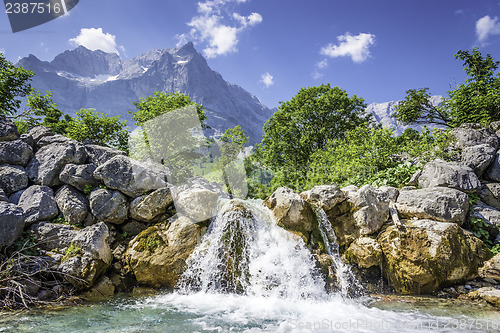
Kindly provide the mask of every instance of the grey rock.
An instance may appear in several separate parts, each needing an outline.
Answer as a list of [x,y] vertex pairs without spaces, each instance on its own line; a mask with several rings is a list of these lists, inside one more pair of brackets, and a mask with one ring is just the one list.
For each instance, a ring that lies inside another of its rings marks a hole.
[[421,175],[422,174],[422,170],[418,170],[412,175],[410,179],[406,185],[409,186],[418,186],[418,179]]
[[9,141],[16,140],[19,136],[19,134],[16,126],[12,120],[3,115],[0,115],[0,141]]
[[26,172],[21,166],[1,165],[0,168],[0,188],[2,188],[7,196],[9,196],[15,192],[22,190],[28,187],[29,180]]
[[29,135],[25,133],[19,136],[19,140],[25,143],[32,148],[36,147],[35,146],[35,144],[33,138]]
[[101,183],[96,179],[94,178],[93,174],[97,166],[93,164],[84,164],[82,165],[68,164],[64,166],[64,167],[59,176],[60,181],[66,184],[72,185],[79,190],[82,191],[89,187],[96,187]]
[[107,187],[118,190],[123,193],[133,198],[135,198],[150,191],[168,186],[165,179],[166,175],[152,168],[146,164],[137,161],[125,156],[117,155],[106,162],[97,168],[94,173],[95,178],[104,182]]
[[500,121],[497,121],[490,123],[489,127],[492,131],[496,133],[496,132],[500,130]]
[[33,156],[33,151],[31,147],[23,141],[19,140],[12,141],[0,142],[0,164],[19,165],[25,167],[29,162]]
[[385,186],[380,186],[379,189],[380,191],[384,192],[389,200],[390,201],[396,201],[399,195],[399,190],[396,188],[391,186],[383,185]]
[[494,160],[496,153],[496,149],[488,144],[482,144],[480,145],[465,147],[462,152],[461,161],[462,164],[468,166],[473,169],[477,176],[481,177]]
[[26,168],[28,175],[33,182],[40,185],[53,186],[60,185],[59,175],[66,164],[80,164],[84,162],[86,158],[85,150],[83,146],[77,143],[70,142],[63,144],[57,143],[46,146],[39,149],[31,160]]
[[125,152],[119,150],[92,144],[86,144],[85,147],[88,156],[87,163],[92,164],[99,166],[105,163],[109,160],[115,156],[120,155],[125,156]]
[[56,202],[64,218],[68,223],[73,225],[82,224],[85,222],[87,215],[89,211],[89,206],[87,198],[81,193],[73,187],[68,185],[64,185],[57,191],[55,196]]
[[482,201],[488,205],[492,206],[497,209],[500,209],[500,183],[487,183],[485,184],[484,184],[480,192],[479,191],[479,195]]
[[500,254],[496,254],[493,258],[486,262],[484,264],[479,270],[479,274],[482,278],[486,278],[496,280],[494,281],[500,282]]
[[25,190],[21,190],[21,191],[16,192],[9,197],[9,202],[14,204],[17,205],[19,204],[19,201],[22,194]]
[[53,136],[54,132],[50,129],[46,127],[42,126],[37,126],[28,130],[26,134],[27,137],[30,137],[33,144],[32,146],[37,144],[40,139],[47,136]]
[[497,152],[494,157],[493,161],[484,174],[484,178],[495,182],[500,182],[500,152]]
[[75,141],[63,135],[59,134],[56,134],[52,135],[44,136],[38,140],[35,145],[37,149],[46,146],[56,143],[62,144],[69,143],[71,142],[76,143]]
[[23,209],[26,222],[29,225],[39,221],[46,221],[51,220],[58,216],[59,212],[53,191],[50,187],[37,185],[33,185],[26,189],[22,194],[19,200],[19,206]]
[[497,149],[499,144],[499,140],[494,131],[488,128],[484,128],[478,124],[474,124],[466,123],[452,130],[452,135],[456,138],[455,147],[461,149],[478,145],[485,144]]
[[128,213],[128,204],[125,196],[119,192],[106,189],[95,189],[90,193],[89,198],[90,208],[92,213],[98,221],[100,221],[117,224],[121,224],[127,219]]
[[166,216],[162,216],[167,212],[167,208],[173,204],[173,199],[172,194],[170,188],[162,188],[155,191],[148,195],[141,196],[133,200],[130,205],[130,218],[140,221],[149,222],[157,220],[159,218]]
[[481,188],[481,184],[477,176],[471,168],[460,164],[456,162],[445,162],[444,160],[436,159],[426,164],[423,169],[418,181],[420,186],[423,188],[440,186],[441,187],[448,187],[467,192],[472,192]]
[[302,192],[300,195],[304,200],[317,207],[324,209],[326,211],[331,209],[341,202],[346,199],[346,194],[337,187],[333,185],[322,185],[314,187],[310,190]]
[[415,218],[422,219],[430,219],[443,222],[452,222],[461,225],[466,221],[469,208],[468,195],[462,192],[451,188],[435,187],[433,188],[427,188],[410,191],[405,191],[401,192],[397,200],[396,205],[399,214],[402,218],[409,219]]
[[351,192],[347,194],[347,199],[355,208],[355,209],[352,215],[357,226],[360,230],[360,235],[368,235],[379,230],[389,217],[389,199],[387,193],[384,191],[379,190],[370,185],[365,185],[355,192]]
[[216,192],[210,190],[205,188],[195,187],[190,187],[178,192],[178,188],[173,190],[174,203],[177,213],[180,215],[186,216],[195,222],[203,222],[212,218],[215,213],[219,196]]
[[123,232],[127,233],[127,235],[133,236],[137,236],[139,233],[148,228],[146,224],[136,221],[132,221],[125,223],[122,228]]
[[500,220],[500,212],[499,210],[484,203],[480,201],[473,205],[471,209],[471,215],[470,213],[471,218],[477,218],[483,220],[486,224],[489,232],[494,238],[499,234]]
[[78,233],[78,229],[73,226],[65,224],[60,224],[44,222],[38,222],[40,223],[33,224],[30,229],[32,235],[39,245],[41,249],[46,251],[61,250],[69,247],[74,239]]
[[9,202],[9,198],[8,197],[5,193],[3,189],[0,188],[0,201]]
[[4,201],[0,201],[0,248],[7,247],[11,245],[21,236],[25,223],[23,214],[23,210],[19,207],[13,204]]

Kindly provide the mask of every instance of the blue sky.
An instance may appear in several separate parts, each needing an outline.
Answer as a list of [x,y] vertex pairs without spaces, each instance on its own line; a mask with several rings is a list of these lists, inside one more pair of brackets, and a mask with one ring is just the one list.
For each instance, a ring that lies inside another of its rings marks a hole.
[[10,61],[14,61],[31,53],[43,60],[52,60],[54,56],[79,44],[118,53],[124,58],[131,58],[153,48],[172,48],[185,41],[194,41],[196,49],[204,54],[211,68],[217,71],[228,81],[240,85],[271,107],[278,106],[278,102],[290,99],[300,88],[328,83],[364,98],[369,103],[403,99],[406,89],[429,87],[432,94],[444,94],[465,78],[461,62],[453,57],[458,50],[470,50],[477,46],[483,54],[489,53],[500,61],[500,0],[264,0],[203,0],[199,2],[184,0],[80,0],[79,4],[67,15],[32,29],[12,34],[6,13],[0,13],[0,49]]

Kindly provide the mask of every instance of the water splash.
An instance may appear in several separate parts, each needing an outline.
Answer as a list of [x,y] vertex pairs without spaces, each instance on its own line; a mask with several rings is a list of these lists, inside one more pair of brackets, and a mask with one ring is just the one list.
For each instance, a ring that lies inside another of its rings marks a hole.
[[187,261],[187,268],[182,277],[178,286],[179,292],[187,294],[195,292],[214,293],[233,293],[263,297],[274,297],[290,299],[325,299],[325,283],[315,265],[312,255],[301,238],[277,226],[270,211],[258,200],[222,200],[210,229]]
[[340,254],[336,236],[326,213],[322,208],[317,208],[315,212],[319,222],[319,228],[327,253],[331,258],[333,269],[341,295],[345,297],[356,297],[364,294],[363,288],[361,284],[353,273],[349,265],[345,264],[342,260]]

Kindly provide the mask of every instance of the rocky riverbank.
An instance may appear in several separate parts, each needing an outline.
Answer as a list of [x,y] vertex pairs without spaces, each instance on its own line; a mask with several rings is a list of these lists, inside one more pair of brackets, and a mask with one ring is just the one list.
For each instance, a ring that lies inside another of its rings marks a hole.
[[[3,250],[4,291],[0,291],[1,298],[17,303],[55,300],[75,295],[86,298],[105,297],[139,287],[174,288],[186,267],[186,261],[210,226],[220,198],[229,198],[217,184],[196,177],[182,187],[169,184],[168,170],[161,165],[135,161],[118,150],[76,142],[42,127],[35,127],[20,137],[13,122],[2,117],[0,121],[0,246]],[[500,307],[500,260],[478,236],[496,243],[500,224],[500,161],[498,129],[494,123],[490,129],[468,124],[454,130],[456,141],[453,147],[460,157],[454,162],[432,161],[414,176],[409,186],[400,189],[384,186],[377,188],[371,186],[338,188],[332,185],[319,186],[300,194],[282,186],[262,203],[271,210],[277,224],[303,241],[313,254],[330,291],[339,288],[319,225],[321,211],[328,218],[344,261],[352,265],[352,270],[368,292],[395,292],[401,294],[430,294],[481,299]],[[231,232],[238,233],[238,223],[252,219],[254,213],[235,201],[223,213],[233,220]],[[237,252],[228,254],[227,261],[240,261]],[[235,270],[227,272],[227,279],[238,279]]]

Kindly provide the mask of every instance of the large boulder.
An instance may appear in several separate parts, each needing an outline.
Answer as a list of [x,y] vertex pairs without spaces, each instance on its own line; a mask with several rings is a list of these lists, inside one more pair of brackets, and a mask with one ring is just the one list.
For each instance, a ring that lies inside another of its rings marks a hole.
[[64,218],[69,224],[74,225],[79,225],[83,224],[88,214],[89,210],[89,206],[87,198],[81,193],[73,187],[68,185],[64,185],[57,191],[55,196],[56,202]]
[[26,172],[21,166],[1,165],[0,168],[0,188],[2,188],[7,196],[9,196],[14,193],[18,191],[22,190],[28,187],[29,180]]
[[494,160],[496,153],[496,148],[493,147],[487,144],[482,144],[475,146],[467,147],[463,149],[461,157],[461,163],[473,169],[477,176],[481,177]]
[[25,223],[23,212],[22,208],[18,207],[18,206],[4,201],[0,201],[0,248],[7,247],[11,245],[21,236]]
[[37,126],[30,129],[25,133],[27,138],[29,138],[28,140],[32,142],[34,147],[38,145],[38,141],[45,137],[54,135],[54,132],[49,128],[42,126]]
[[87,163],[92,164],[99,166],[105,163],[112,158],[117,155],[124,156],[127,154],[120,150],[115,149],[101,146],[92,144],[86,144],[85,147],[88,156]]
[[479,193],[480,198],[483,202],[497,209],[500,209],[500,183],[485,183]]
[[452,134],[456,140],[454,144],[456,148],[461,149],[474,146],[485,144],[497,149],[499,144],[499,140],[494,131],[488,128],[484,128],[478,124],[465,123],[458,127],[452,130]]
[[139,284],[157,287],[167,287],[174,288],[186,267],[186,260],[200,241],[202,236],[205,232],[207,228],[191,221],[187,216],[180,216],[174,221],[168,224],[158,224],[147,229],[130,241],[128,248],[125,254],[125,261],[133,272]]
[[129,206],[126,198],[121,192],[105,189],[95,189],[90,193],[89,198],[91,212],[99,222],[100,221],[117,224],[121,224],[127,219]]
[[379,267],[382,262],[383,254],[382,249],[380,245],[377,240],[369,237],[360,237],[350,244],[343,256],[343,259],[347,262],[351,264],[356,264],[360,268],[369,268],[375,266]]
[[423,188],[440,186],[441,187],[445,187],[454,188],[466,192],[473,192],[481,188],[481,184],[477,176],[471,168],[460,164],[456,162],[447,162],[441,159],[437,159],[430,162],[425,165],[418,180],[418,184]]
[[85,161],[86,157],[84,146],[76,142],[69,142],[63,144],[57,143],[46,146],[39,149],[31,160],[26,168],[28,175],[33,182],[40,185],[55,186],[62,184],[58,177],[66,164],[80,164]]
[[99,223],[81,230],[78,230],[68,225],[48,223],[42,222],[32,226],[32,235],[44,250],[63,254],[59,260],[59,264],[57,270],[62,274],[64,279],[79,289],[90,287],[96,281],[100,274],[108,268],[112,260],[112,253],[108,242],[109,236],[109,230],[105,223]]
[[33,150],[31,146],[20,140],[13,141],[6,141],[4,142],[0,141],[0,164],[20,165],[21,166],[26,167],[33,156]]
[[317,225],[315,213],[309,204],[303,199],[297,193],[290,189],[285,187],[280,187],[269,197],[262,203],[271,210],[276,220],[277,224],[287,230],[295,233],[299,235],[308,243],[311,233],[315,225]]
[[300,196],[309,203],[326,211],[333,209],[337,204],[345,200],[347,195],[337,187],[333,185],[321,185],[314,187],[310,190],[300,193]]
[[393,225],[384,230],[378,237],[384,256],[384,274],[398,293],[405,294],[426,294],[434,292],[440,287],[459,283],[478,276],[478,268],[482,266],[483,262],[491,258],[491,252],[482,241],[456,224],[429,220],[406,220],[403,229]]
[[445,222],[452,222],[461,225],[466,221],[469,207],[468,195],[455,189],[442,187],[434,187],[407,191],[402,191],[397,199],[396,206],[400,217],[407,219],[415,218],[422,219],[430,219]]
[[97,187],[101,183],[96,179],[94,178],[93,174],[97,166],[93,164],[76,165],[74,164],[67,164],[60,173],[59,178],[61,182],[75,187],[76,188],[81,191],[84,191],[90,187],[91,188]]
[[[468,296],[472,299],[481,299],[491,304],[496,307],[500,308],[500,289],[496,289],[495,287],[483,287],[468,294]],[[499,326],[495,326],[496,328]]]
[[0,115],[0,141],[11,141],[16,140],[19,136],[19,134],[16,126],[14,122],[10,119],[3,115]]
[[179,192],[178,189],[174,189],[174,202],[176,210],[179,215],[184,215],[195,222],[203,222],[212,218],[215,214],[219,195],[215,192],[205,188],[194,187],[190,187]]
[[483,266],[479,269],[479,274],[482,278],[486,278],[495,280],[500,283],[500,253],[499,253],[489,260],[485,262]]
[[25,218],[26,224],[30,225],[39,221],[49,221],[58,216],[59,212],[53,191],[50,187],[37,185],[33,185],[28,188],[21,194],[18,205],[23,209]]
[[54,135],[45,136],[41,138],[36,142],[35,147],[39,149],[40,148],[50,145],[58,143],[59,144],[64,144],[74,142],[73,140],[63,135],[59,134],[52,134]]
[[130,205],[130,217],[135,220],[147,222],[155,221],[159,219],[164,218],[168,208],[173,204],[173,200],[170,188],[165,188],[156,190],[148,195],[141,196],[133,200]]
[[112,158],[97,168],[94,173],[95,178],[104,182],[107,187],[117,190],[133,198],[143,195],[150,191],[165,187],[167,187],[166,174],[159,168],[155,168],[151,165],[139,162],[128,157],[120,155],[117,155]]

